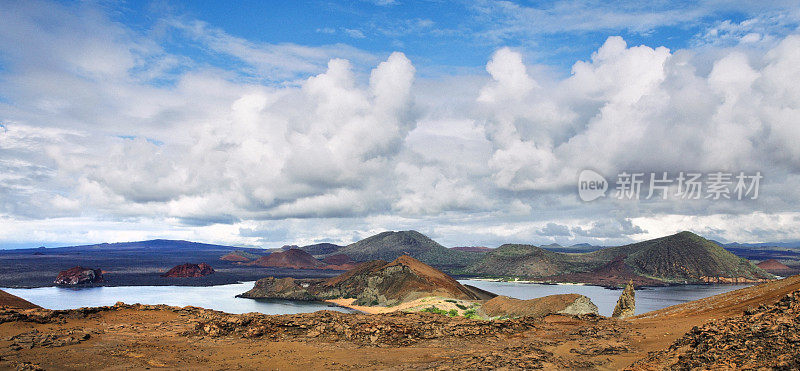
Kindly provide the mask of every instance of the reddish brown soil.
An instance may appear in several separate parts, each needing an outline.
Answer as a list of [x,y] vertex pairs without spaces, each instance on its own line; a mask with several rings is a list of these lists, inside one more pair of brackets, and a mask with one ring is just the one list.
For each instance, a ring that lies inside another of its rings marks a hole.
[[248,258],[232,252],[220,257],[220,260],[236,262],[248,262],[252,261]]
[[774,259],[770,259],[756,264],[759,268],[761,268],[770,273],[780,276],[787,276],[797,274],[800,270],[788,266]]
[[760,268],[764,269],[765,270],[790,270],[791,268],[780,262],[774,259],[768,259],[770,260],[763,261],[757,264],[756,265]]
[[523,316],[542,317],[551,314],[555,314],[563,310],[576,301],[582,295],[576,294],[562,294],[560,295],[552,295],[534,299],[527,300],[523,300],[512,298],[505,296],[498,296],[485,302],[481,307],[484,312],[490,317],[505,316]]
[[356,267],[357,263],[348,256],[344,254],[336,254],[325,257],[321,261],[327,265],[323,269],[336,270],[350,270]]
[[666,286],[664,282],[639,275],[633,271],[634,270],[624,263],[624,256],[620,256],[610,262],[591,272],[564,274],[556,276],[548,277],[547,280],[558,282],[579,282],[593,285],[609,287],[616,287],[623,286],[627,283],[632,281],[635,287],[650,286]]
[[277,267],[299,269],[323,269],[325,264],[308,253],[302,250],[296,249],[291,249],[281,252],[274,252],[267,256],[262,257],[256,260],[246,264],[264,267]]
[[418,277],[428,286],[423,288],[431,292],[434,288],[444,292],[461,293],[464,295],[458,295],[453,297],[459,297],[470,298],[472,293],[450,276],[442,272],[407,255],[403,255],[379,269],[384,270],[391,267],[398,266],[406,267]]
[[0,290],[0,307],[9,307],[27,309],[34,308],[38,308],[40,307],[14,295],[8,293],[4,291]]
[[327,256],[322,259],[323,262],[329,265],[339,265],[346,264],[351,263],[349,264],[355,263],[350,257],[344,254],[336,254],[328,256]]
[[521,319],[502,321],[485,321],[423,313],[374,315],[353,314],[325,311],[312,314],[273,316],[256,314],[232,315],[194,308],[121,305],[89,310],[59,311],[34,310],[22,311],[0,310],[0,368],[87,369],[134,369],[157,368],[180,369],[278,369],[285,370],[332,369],[462,369],[491,368],[603,368],[612,365],[608,358],[631,351],[628,344],[631,334],[624,323],[596,317],[577,318],[564,316],[552,316],[542,319]]
[[213,268],[209,265],[205,263],[195,264],[190,263],[186,263],[174,267],[162,275],[162,277],[177,278],[182,278],[201,277],[209,275],[215,273]]

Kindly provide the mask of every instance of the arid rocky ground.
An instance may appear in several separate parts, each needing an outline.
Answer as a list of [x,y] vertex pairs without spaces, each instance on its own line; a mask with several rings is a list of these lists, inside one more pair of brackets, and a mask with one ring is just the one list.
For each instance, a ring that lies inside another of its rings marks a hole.
[[574,317],[562,315],[494,321],[475,320],[424,313],[364,314],[345,314],[326,311],[309,314],[274,316],[255,314],[232,315],[198,308],[128,305],[65,311],[7,308],[0,310],[0,368],[91,369],[169,368],[174,369],[347,369],[353,368],[416,369],[552,368],[621,369],[626,367],[660,369],[707,367],[714,365],[744,366],[752,353],[763,355],[761,366],[797,365],[797,346],[793,337],[783,334],[796,334],[798,304],[794,296],[786,300],[786,295],[800,289],[800,277],[784,279],[623,320],[591,316]]

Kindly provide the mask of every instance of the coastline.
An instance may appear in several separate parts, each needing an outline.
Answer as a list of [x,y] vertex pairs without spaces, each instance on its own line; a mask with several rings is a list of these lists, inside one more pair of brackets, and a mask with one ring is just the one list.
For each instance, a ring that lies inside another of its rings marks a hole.
[[530,284],[553,285],[562,285],[585,286],[601,286],[599,285],[593,285],[588,283],[574,282],[561,282],[543,281],[537,280],[515,279],[492,278],[476,277],[473,278],[469,277],[459,278],[458,281],[464,280],[468,280],[490,282],[500,282],[513,283]]

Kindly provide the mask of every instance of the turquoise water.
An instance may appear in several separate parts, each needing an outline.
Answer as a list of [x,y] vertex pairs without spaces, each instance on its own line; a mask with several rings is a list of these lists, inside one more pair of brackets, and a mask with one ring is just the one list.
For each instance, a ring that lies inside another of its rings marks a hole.
[[[522,299],[530,299],[549,295],[573,293],[584,295],[590,298],[594,304],[598,306],[599,313],[606,316],[610,316],[622,291],[595,286],[583,285],[570,285],[564,284],[554,285],[508,282],[498,282],[475,280],[458,280],[463,284],[468,284],[501,295]],[[636,305],[636,315],[678,304],[711,296],[746,287],[750,285],[684,285],[682,286],[674,286],[637,289],[635,293]]]
[[242,283],[201,287],[173,286],[131,286],[80,288],[47,287],[27,289],[4,288],[2,290],[25,299],[44,308],[53,309],[71,309],[83,307],[113,305],[119,301],[129,304],[137,303],[146,304],[164,304],[183,307],[189,305],[238,314],[239,313],[258,312],[266,314],[289,314],[314,312],[319,310],[352,311],[340,307],[330,306],[326,303],[282,300],[258,300],[234,297],[253,288],[254,282],[244,282]]
[[[163,304],[178,306],[185,306],[189,305],[234,313],[258,312],[268,314],[282,314],[305,313],[324,310],[350,311],[345,309],[318,302],[305,302],[281,300],[257,300],[234,297],[254,287],[254,281],[234,284],[201,287],[171,286],[134,286],[79,288],[48,287],[28,289],[2,288],[7,292],[49,309],[70,309],[82,307],[114,305],[118,300],[126,303]],[[523,299],[528,299],[557,294],[575,293],[587,296],[598,306],[600,314],[605,315],[611,314],[621,291],[595,286],[573,285],[552,285],[472,280],[460,280],[459,282],[472,285],[498,294]],[[686,285],[678,286],[641,289],[636,290],[636,313],[639,314],[745,287],[748,285]]]

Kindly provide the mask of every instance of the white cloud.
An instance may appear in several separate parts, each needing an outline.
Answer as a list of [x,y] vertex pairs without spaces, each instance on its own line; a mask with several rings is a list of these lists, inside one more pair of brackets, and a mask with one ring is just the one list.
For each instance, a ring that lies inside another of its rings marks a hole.
[[356,39],[362,39],[366,37],[364,33],[360,30],[356,29],[350,29],[346,28],[342,30],[349,36]]
[[[623,38],[610,36],[589,60],[576,62],[567,78],[551,74],[540,66],[526,65],[521,49],[499,48],[486,64],[487,74],[418,78],[414,63],[401,52],[379,58],[351,47],[260,44],[232,36],[199,21],[171,18],[165,21],[203,48],[241,61],[225,69],[165,51],[159,39],[131,31],[91,6],[57,6],[43,18],[53,27],[36,30],[35,5],[2,4],[2,10],[14,16],[0,26],[0,49],[3,53],[3,100],[0,104],[0,215],[7,223],[0,233],[0,241],[79,241],[133,239],[159,236],[256,245],[282,238],[309,242],[325,235],[339,242],[384,229],[418,228],[452,244],[544,241],[618,243],[684,229],[688,226],[732,240],[748,240],[772,231],[776,238],[799,238],[790,213],[800,205],[800,149],[795,142],[800,136],[800,35],[769,39],[765,33],[748,29],[746,45],[671,51],[663,47],[629,46]],[[573,184],[580,169],[593,168],[610,177],[623,170],[654,171],[762,171],[765,177],[760,200],[747,203],[698,201],[625,203],[606,199],[588,205],[578,202]],[[30,41],[26,48],[15,47],[21,38]]]

